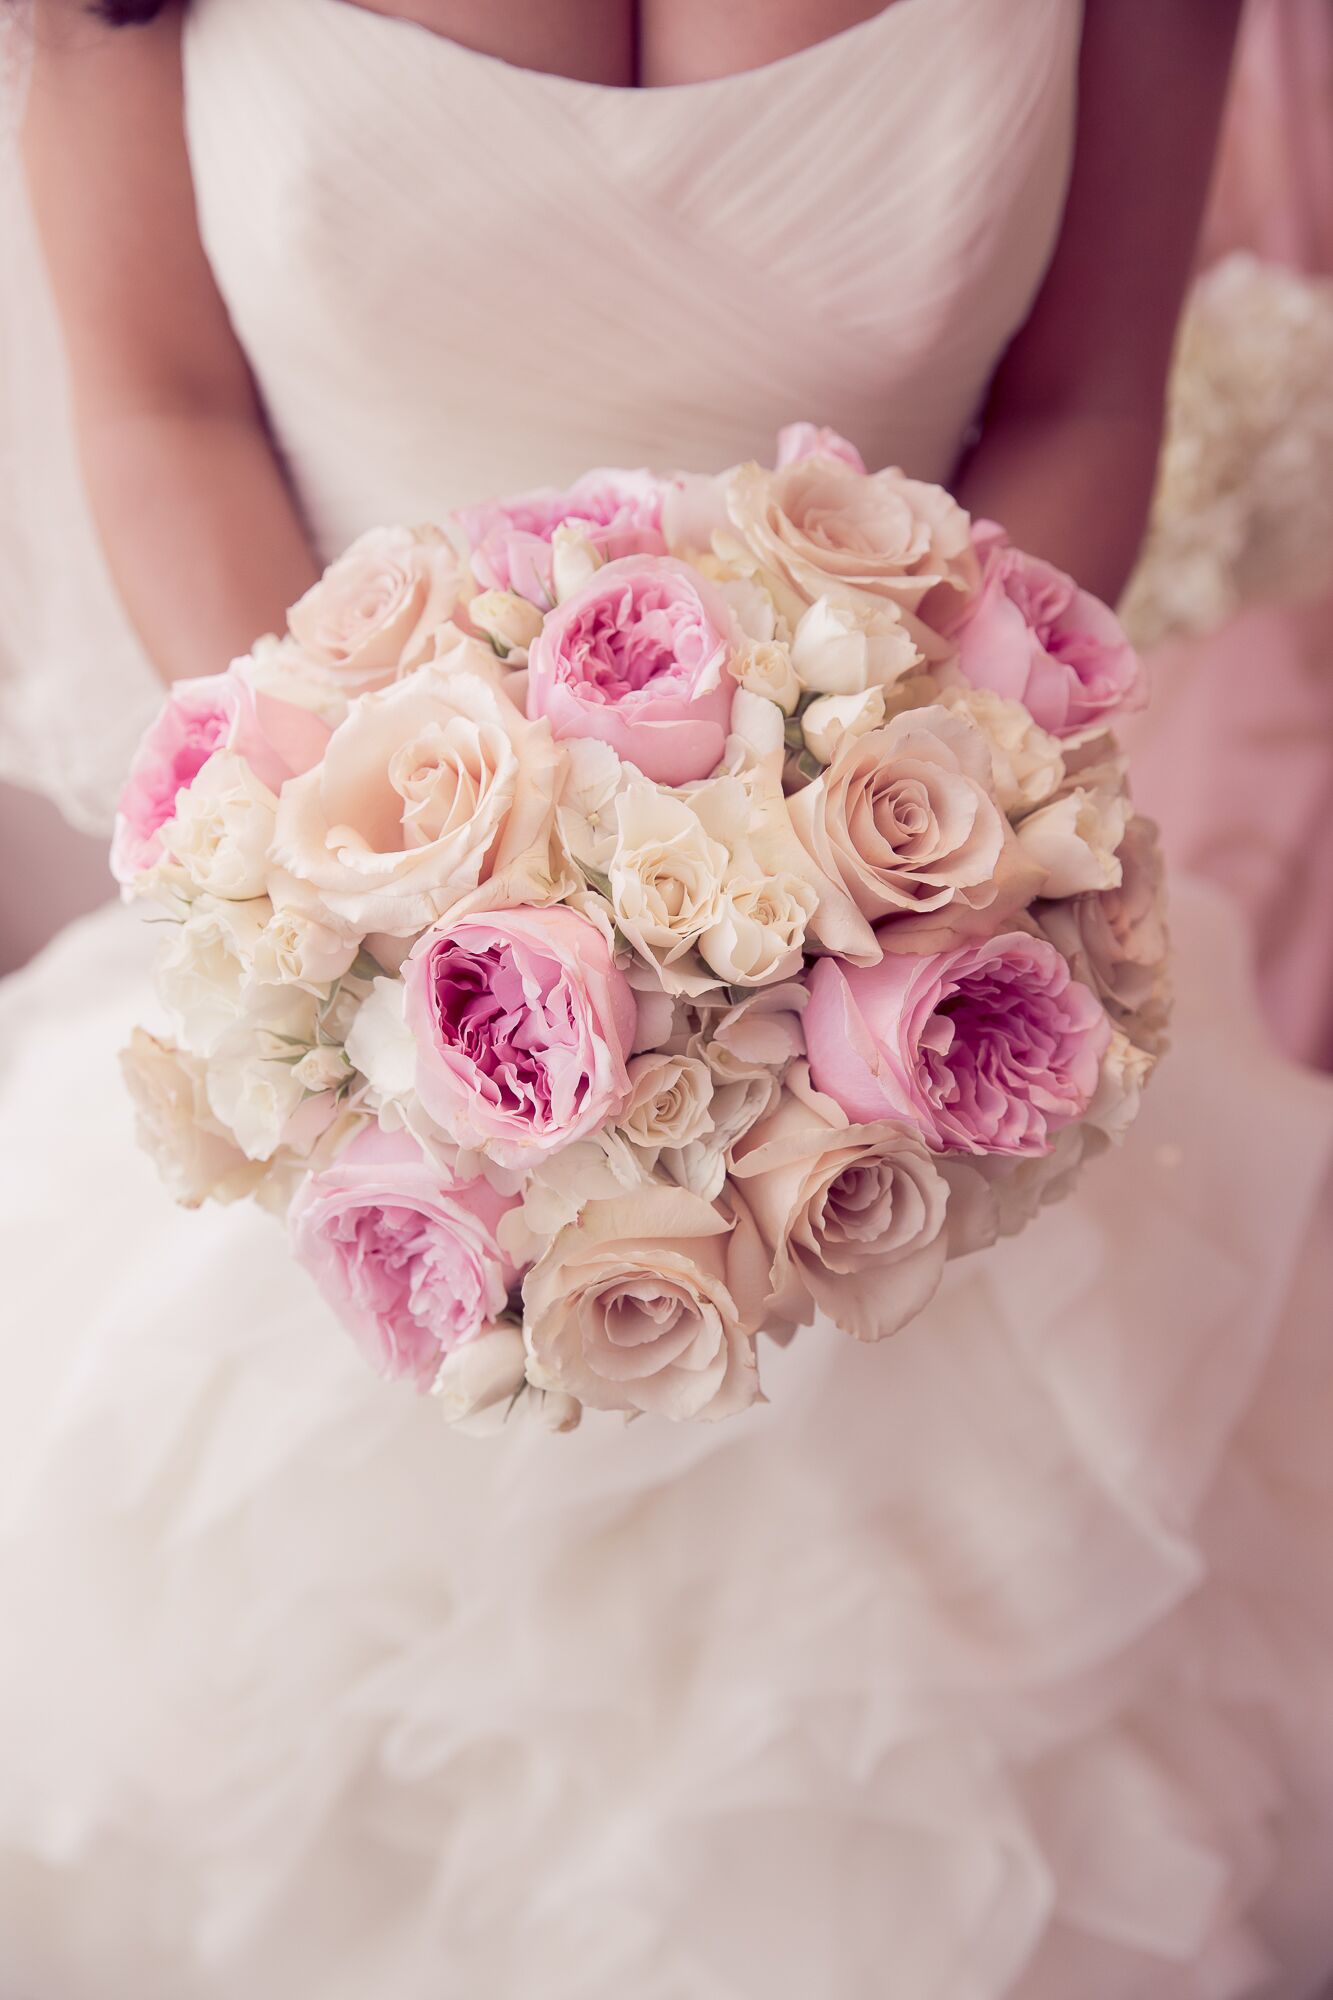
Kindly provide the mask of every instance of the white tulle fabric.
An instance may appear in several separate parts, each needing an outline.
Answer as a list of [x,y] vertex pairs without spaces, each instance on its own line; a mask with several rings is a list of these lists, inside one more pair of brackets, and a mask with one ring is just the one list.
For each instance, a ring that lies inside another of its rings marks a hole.
[[[0,1256],[9,1328],[0,1386],[0,1992],[46,2000],[852,2000],[1309,2000],[1333,1945],[1333,1592],[1327,1572],[1333,1361],[1317,1307],[1331,1280],[1314,1226],[1333,1148],[1330,1091],[1271,1057],[1244,1001],[1238,939],[1224,911],[1185,893],[1176,912],[1182,990],[1177,1040],[1127,1147],[1093,1165],[1079,1194],[992,1255],[952,1267],[936,1304],[902,1337],[870,1350],[823,1329],[765,1357],[771,1403],[716,1429],[589,1422],[569,1439],[519,1429],[487,1444],[445,1432],[433,1404],[373,1381],[262,1215],[243,1207],[176,1213],[136,1153],[111,1053],[144,1010],[149,933],[115,910],[75,928],[0,993]],[[715,464],[763,449],[793,411],[838,423],[877,456],[943,472],[1050,252],[1067,158],[1079,9],[1067,0],[907,0],[827,46],[742,79],[637,97],[519,73],[333,0],[194,0],[186,36],[189,128],[207,245],[305,503],[328,547],[362,526],[607,461]]]

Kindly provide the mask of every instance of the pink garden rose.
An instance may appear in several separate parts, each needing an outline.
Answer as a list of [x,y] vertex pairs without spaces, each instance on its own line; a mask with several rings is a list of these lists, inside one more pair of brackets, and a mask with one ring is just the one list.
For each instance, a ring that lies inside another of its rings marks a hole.
[[672,558],[640,556],[609,563],[548,616],[528,655],[528,714],[547,718],[556,738],[591,737],[606,743],[656,783],[674,786],[708,776],[721,760],[730,723],[736,634],[730,610],[722,596],[689,566]]
[[214,752],[225,748],[241,755],[261,783],[276,794],[287,779],[318,763],[330,734],[328,727],[309,711],[254,689],[239,662],[225,673],[175,682],[160,712],[140,743],[118,805],[111,851],[112,874],[124,885],[151,867],[163,856],[161,829],[174,817],[178,795],[190,786]]
[[778,433],[775,469],[779,470],[806,459],[820,457],[838,460],[859,474],[866,475],[867,467],[857,447],[839,433],[827,426],[818,426],[810,422],[797,422],[783,427]]
[[588,473],[567,490],[541,489],[459,511],[451,519],[469,544],[472,573],[484,589],[514,592],[545,610],[554,602],[551,540],[558,526],[574,526],[606,562],[637,554],[663,554],[666,547],[661,530],[662,486],[647,472],[604,470]]
[[1141,664],[1112,610],[1060,570],[1013,547],[993,523],[979,523],[974,529],[974,541],[982,562],[982,585],[955,631],[959,668],[969,684],[1021,702],[1039,726],[1059,738],[1107,723],[1112,716],[1143,705],[1144,684]]
[[803,1019],[813,1082],[858,1123],[897,1118],[915,1127],[932,1150],[1025,1155],[1046,1153],[1051,1135],[1084,1113],[1097,1087],[1101,1057],[1110,1039],[1110,1021],[1094,993],[1072,979],[1066,960],[1046,940],[1012,931],[962,949],[924,956],[889,952],[874,966],[853,967],[827,957],[816,964],[809,977],[810,997]]
[[429,1390],[443,1361],[455,1348],[484,1334],[505,1307],[519,1274],[500,1248],[497,1231],[502,1218],[518,1199],[497,1194],[484,1179],[452,1183],[408,1135],[369,1128],[357,1135],[332,1165],[306,1179],[293,1201],[288,1217],[294,1253],[352,1334],[377,1373],[389,1379],[410,1379],[420,1391]]
[[638,1022],[634,994],[595,924],[563,905],[473,914],[424,933],[404,961],[404,1017],[416,1043],[416,1093],[427,1114],[461,1147],[479,1149],[502,1167],[526,1167],[620,1115],[632,1092],[627,1066]]

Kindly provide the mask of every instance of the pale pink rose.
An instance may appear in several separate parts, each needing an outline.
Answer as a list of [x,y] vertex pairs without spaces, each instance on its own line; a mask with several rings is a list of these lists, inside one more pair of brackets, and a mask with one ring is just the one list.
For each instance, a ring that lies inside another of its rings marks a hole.
[[726,480],[726,507],[731,526],[792,623],[820,599],[855,616],[860,625],[918,610],[926,596],[938,591],[940,607],[955,606],[975,588],[977,569],[968,516],[943,488],[910,479],[895,467],[869,475],[825,456],[803,457],[772,472],[753,464],[739,467]]
[[1100,1059],[1110,1039],[1110,1021],[1094,993],[1071,977],[1067,961],[1044,939],[1014,931],[957,950],[920,957],[891,951],[876,965],[862,968],[823,958],[809,974],[810,998],[803,1020],[813,1082],[857,1122],[900,1119],[916,1128],[932,1150],[1024,1155],[1045,1153],[1052,1134],[1084,1114],[1098,1086]]
[[752,1220],[741,1206],[732,1217],[692,1192],[654,1183],[616,1198],[587,1201],[575,1221],[561,1229],[523,1283],[529,1382],[568,1394],[590,1408],[650,1412],[672,1420],[721,1419],[747,1408],[760,1393],[754,1341],[767,1294],[768,1260]]
[[1113,1017],[1137,1044],[1150,1049],[1159,1049],[1164,1039],[1168,1012],[1168,945],[1162,858],[1155,823],[1142,816],[1133,817],[1116,854],[1121,870],[1120,883],[1101,892],[1034,904],[1032,913],[1044,934],[1069,961],[1074,974],[1098,993]]
[[628,1065],[638,1020],[633,992],[596,924],[560,904],[546,908],[475,913],[424,934],[403,962],[404,1016],[416,1044],[416,1094],[427,1113],[460,1147],[480,1149],[502,1167],[526,1167],[617,1117],[630,1099]]
[[607,470],[590,471],[567,490],[541,489],[458,511],[449,522],[469,545],[472,574],[485,589],[515,593],[544,609],[553,605],[552,540],[558,527],[569,523],[605,562],[640,554],[664,554],[666,547],[661,531],[662,485],[650,472]]
[[243,662],[236,662],[226,673],[174,682],[162,709],[140,742],[118,804],[111,851],[111,869],[118,882],[129,884],[163,857],[162,828],[174,817],[179,793],[188,789],[215,751],[230,750],[241,756],[262,784],[276,794],[287,779],[317,764],[330,734],[328,727],[309,711],[252,687]]
[[907,711],[881,729],[850,740],[820,777],[789,800],[792,824],[828,884],[813,928],[835,952],[871,963],[882,949],[871,926],[896,915],[936,911],[960,899],[979,911],[997,901],[1002,860],[1009,840],[1007,824],[989,791],[991,757],[984,739],[968,720],[937,706]]
[[864,476],[867,468],[860,452],[852,443],[832,428],[802,421],[785,426],[778,432],[776,466],[779,470],[808,458],[821,457],[839,461]]
[[285,874],[278,899],[284,906],[357,941],[369,932],[408,938],[456,909],[549,901],[558,893],[553,855],[556,798],[560,787],[562,754],[543,725],[531,723],[483,671],[471,671],[470,659],[482,653],[478,642],[468,639],[446,663],[430,665],[354,703],[330,739],[322,763],[287,786],[278,804],[273,861]]
[[459,1346],[484,1335],[504,1310],[518,1275],[497,1240],[499,1224],[518,1198],[499,1195],[484,1179],[453,1183],[407,1134],[370,1127],[358,1134],[331,1165],[305,1179],[288,1210],[293,1251],[381,1377],[410,1380],[421,1392],[431,1388],[443,1360]]
[[288,612],[289,630],[306,660],[350,697],[381,687],[431,657],[437,635],[463,596],[463,576],[456,550],[438,528],[374,528],[358,538]]
[[948,1186],[915,1130],[892,1119],[854,1125],[831,1099],[812,1089],[806,1064],[795,1064],[775,1109],[735,1145],[731,1170],[769,1251],[774,1314],[796,1325],[809,1321],[816,1306],[843,1330],[862,1340],[878,1340],[901,1328],[922,1309],[936,1290],[945,1264]]
[[1013,547],[992,523],[980,523],[973,534],[982,565],[981,587],[954,629],[960,671],[970,684],[1022,703],[1037,724],[1057,739],[1102,725],[1113,716],[1142,706],[1146,695],[1140,661],[1112,610],[1058,569]]
[[596,738],[657,783],[674,786],[708,776],[721,761],[730,724],[738,632],[725,598],[686,564],[672,558],[641,556],[610,563],[548,616],[528,655],[528,713],[548,719],[556,738]]

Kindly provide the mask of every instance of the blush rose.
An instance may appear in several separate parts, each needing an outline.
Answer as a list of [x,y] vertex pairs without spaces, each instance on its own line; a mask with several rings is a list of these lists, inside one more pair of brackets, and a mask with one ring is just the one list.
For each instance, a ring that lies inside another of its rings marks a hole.
[[662,484],[648,472],[605,470],[588,473],[567,490],[541,489],[459,511],[450,524],[469,548],[472,573],[485,590],[513,593],[546,610],[554,603],[553,544],[557,528],[571,526],[604,562],[641,554],[665,554],[666,547],[661,530]]
[[459,1147],[481,1150],[501,1167],[526,1167],[617,1117],[631,1098],[628,1065],[638,1022],[633,990],[614,963],[601,929],[566,906],[477,913],[424,934],[403,962],[404,1017],[416,1046],[416,1093],[427,1114]]
[[178,801],[216,751],[229,750],[242,757],[262,786],[276,794],[289,777],[302,773],[318,762],[330,735],[327,726],[308,710],[253,688],[241,662],[225,673],[176,682],[137,751],[118,803],[111,852],[112,874],[126,886],[164,857],[162,830],[175,815]]
[[1098,1086],[1100,1061],[1110,1039],[1110,1021],[1095,994],[1071,977],[1067,962],[1045,939],[1012,931],[960,949],[920,957],[892,951],[872,967],[855,967],[825,958],[809,974],[810,997],[803,1019],[813,1083],[856,1122],[901,1119],[918,1130],[931,1150],[1025,1155],[1045,1153],[1052,1134],[1084,1114]]
[[721,761],[730,724],[738,632],[725,598],[687,565],[670,558],[635,557],[609,563],[548,616],[528,658],[528,714],[547,719],[556,738],[592,737],[603,742],[656,783],[673,786],[708,776]]
[[1112,610],[1058,569],[1013,547],[992,523],[977,525],[974,537],[982,565],[981,587],[954,631],[959,669],[969,684],[1021,702],[1037,725],[1059,739],[1100,727],[1117,714],[1142,706],[1145,686],[1141,664]]
[[500,1220],[516,1203],[480,1179],[452,1182],[406,1133],[386,1133],[372,1126],[358,1134],[330,1166],[306,1179],[292,1202],[288,1220],[294,1252],[381,1377],[410,1380],[421,1391],[430,1389],[447,1354],[483,1335],[504,1310],[518,1275],[497,1239]]

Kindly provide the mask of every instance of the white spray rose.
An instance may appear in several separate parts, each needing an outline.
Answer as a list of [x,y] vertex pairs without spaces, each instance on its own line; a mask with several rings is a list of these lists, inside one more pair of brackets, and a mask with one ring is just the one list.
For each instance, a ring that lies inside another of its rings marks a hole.
[[178,797],[175,815],[162,829],[162,844],[179,865],[194,892],[234,900],[252,899],[265,893],[271,866],[270,856],[277,806],[276,797],[254,774],[247,762],[234,751],[215,751],[194,780]]

